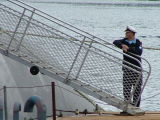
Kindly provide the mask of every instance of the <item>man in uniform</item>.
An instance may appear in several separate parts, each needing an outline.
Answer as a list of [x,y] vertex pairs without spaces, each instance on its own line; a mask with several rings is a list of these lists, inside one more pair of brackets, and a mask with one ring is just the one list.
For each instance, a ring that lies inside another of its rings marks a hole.
[[[123,50],[123,52],[139,60],[139,62],[129,57],[124,54],[123,57],[124,60],[123,65],[128,67],[123,67],[123,88],[124,100],[127,101],[130,99],[131,91],[132,91],[132,87],[135,88],[135,91],[133,95],[133,102],[132,104],[138,107],[140,106],[140,99],[138,100],[139,96],[140,97],[142,82],[142,76],[141,76],[137,73],[134,71],[135,70],[138,71],[140,71],[140,69],[136,68],[139,67],[140,67],[141,58],[137,56],[141,56],[142,54],[142,42],[138,41],[140,40],[135,37],[136,32],[135,28],[131,26],[127,26],[126,30],[125,31],[125,38],[124,38],[120,40],[115,40],[113,43],[114,45]],[[136,87],[135,86],[137,80],[139,80],[139,81]],[[130,70],[132,69],[135,69],[133,70]],[[138,66],[136,67],[134,66]]]

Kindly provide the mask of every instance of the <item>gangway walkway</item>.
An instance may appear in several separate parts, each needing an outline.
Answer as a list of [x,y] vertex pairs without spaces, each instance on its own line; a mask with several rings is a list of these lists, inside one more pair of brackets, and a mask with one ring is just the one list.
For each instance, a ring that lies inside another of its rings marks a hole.
[[[121,52],[111,44],[97,37],[79,29],[54,17],[47,14],[41,11],[18,0],[8,0],[8,6],[0,4],[0,53],[6,56],[30,67],[33,66],[38,66],[41,73],[45,74],[74,88],[105,102],[122,110],[126,111],[130,114],[135,115],[140,114],[144,114],[144,111],[132,105],[133,94],[135,95],[136,88],[140,79],[142,75],[143,77],[142,93],[145,86],[150,75],[151,69],[150,65],[146,59],[142,58],[145,67],[138,67],[124,61],[121,57],[124,53]],[[136,82],[134,87],[131,92],[129,100],[125,101],[123,95],[123,74],[122,67],[129,70],[129,74],[133,76],[132,79]],[[131,58],[134,59],[141,64],[138,60],[133,57],[126,55]],[[129,66],[124,65],[123,63],[129,64]]]

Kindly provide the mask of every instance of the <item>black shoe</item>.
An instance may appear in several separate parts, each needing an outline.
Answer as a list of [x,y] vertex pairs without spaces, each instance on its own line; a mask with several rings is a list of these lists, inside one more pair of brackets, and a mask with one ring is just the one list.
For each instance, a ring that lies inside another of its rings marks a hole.
[[124,111],[119,113],[121,114],[119,115],[125,115],[123,116],[127,115],[131,115],[130,114]]

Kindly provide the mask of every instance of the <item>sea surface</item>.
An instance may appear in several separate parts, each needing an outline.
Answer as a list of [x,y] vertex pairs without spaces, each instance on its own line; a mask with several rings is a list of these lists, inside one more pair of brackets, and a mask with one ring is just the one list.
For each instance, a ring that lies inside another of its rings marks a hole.
[[[118,39],[124,36],[124,31],[127,25],[131,25],[135,27],[137,31],[136,37],[140,39],[143,43],[143,47],[160,48],[160,1],[142,1],[136,0],[138,1],[130,0],[126,1],[122,0],[117,1],[111,0],[113,1],[103,0],[23,0],[39,9],[46,12],[51,15],[71,24],[81,29],[99,37],[111,43],[116,39]],[[160,111],[160,50],[144,49],[142,56],[147,59],[150,63],[152,67],[152,72],[146,87],[143,94],[142,99],[141,107],[145,110],[156,111]],[[116,109],[105,105],[102,102],[100,105],[105,109],[116,110]],[[5,0],[0,1],[5,3]],[[125,3],[123,4],[120,3]]]

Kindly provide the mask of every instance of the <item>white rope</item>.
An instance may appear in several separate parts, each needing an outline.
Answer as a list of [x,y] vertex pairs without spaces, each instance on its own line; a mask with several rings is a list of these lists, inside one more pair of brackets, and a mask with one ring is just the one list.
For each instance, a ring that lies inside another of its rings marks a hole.
[[160,95],[160,93],[157,93],[157,94],[147,97],[141,100],[144,101],[150,99],[159,95]]
[[[50,38],[61,39],[63,40],[64,39],[59,37],[46,35],[41,35],[28,33],[28,34],[25,35],[31,36],[44,37]],[[160,50],[160,48],[148,47],[143,47],[143,49],[154,50]],[[14,33],[13,31],[7,31],[0,29],[0,33]],[[16,34],[24,34],[20,32],[16,32]],[[75,39],[71,38],[71,40],[78,41]],[[90,41],[84,41],[88,43],[88,42],[92,42]],[[96,42],[94,42],[98,44],[100,43]],[[108,45],[110,45],[109,43]]]

